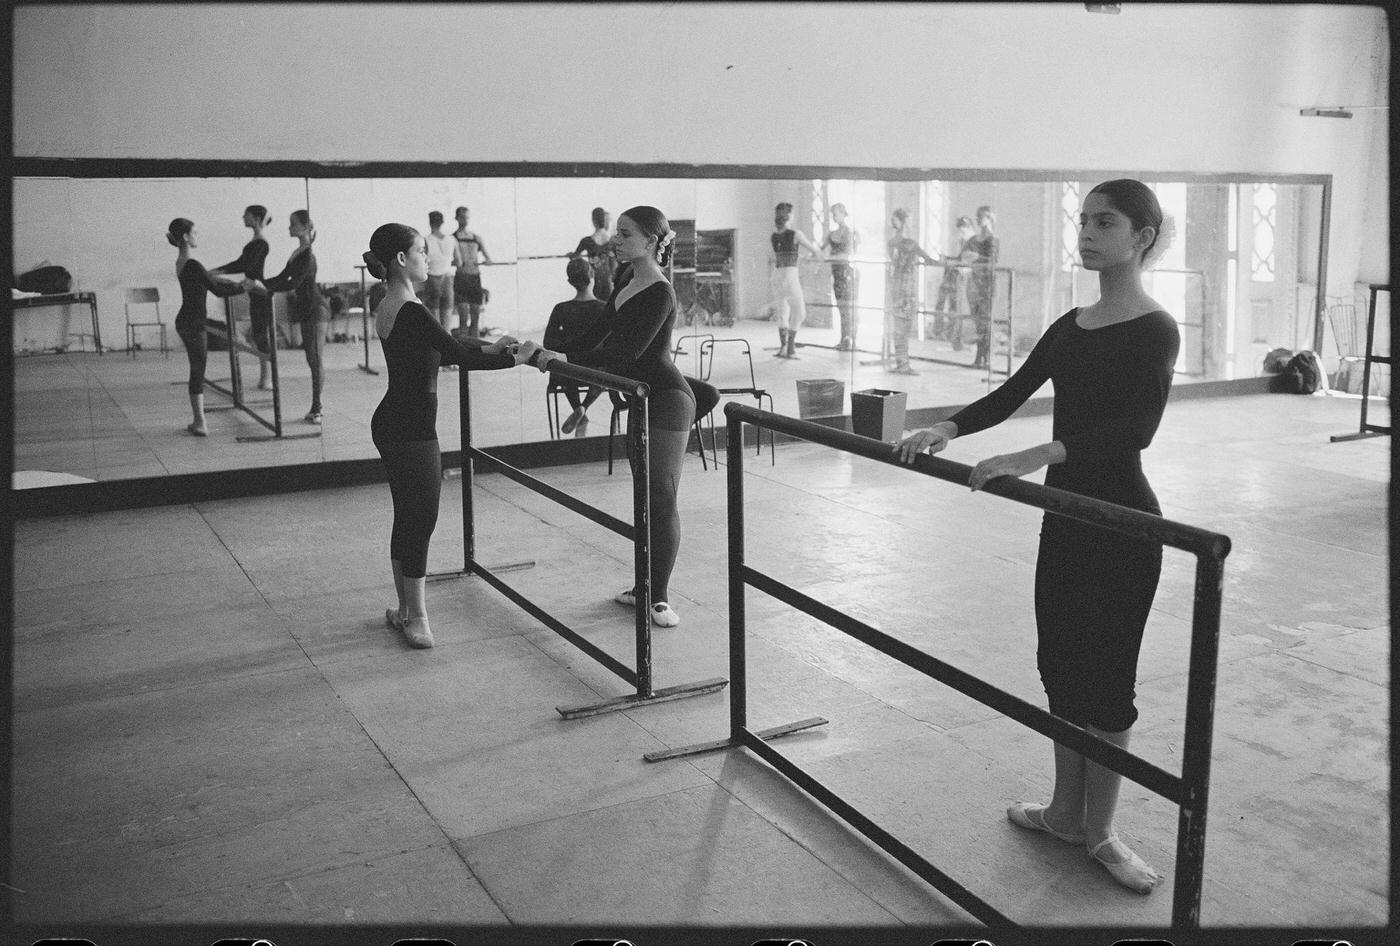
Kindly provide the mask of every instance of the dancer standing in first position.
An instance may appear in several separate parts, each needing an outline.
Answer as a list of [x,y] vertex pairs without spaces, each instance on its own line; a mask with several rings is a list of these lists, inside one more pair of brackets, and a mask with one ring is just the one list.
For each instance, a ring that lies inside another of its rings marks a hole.
[[[662,212],[651,206],[637,206],[619,216],[613,241],[617,256],[624,264],[617,275],[614,291],[596,325],[565,353],[542,349],[535,364],[544,372],[556,360],[615,373],[646,383],[650,389],[648,436],[650,481],[652,624],[674,628],[681,620],[669,603],[669,581],[679,549],[681,525],[676,496],[695,412],[695,399],[689,384],[671,359],[671,337],[677,314],[676,294],[662,271],[670,261],[674,234]],[[635,608],[637,588],[630,588],[616,595],[617,602]],[[521,346],[521,354],[529,359],[538,346],[528,341]],[[628,426],[641,422],[637,411],[628,411]]]
[[[982,461],[975,465],[968,483],[975,491],[997,476],[1022,476],[1048,466],[1045,484],[1158,515],[1162,512],[1141,467],[1141,452],[1151,444],[1169,394],[1180,341],[1176,321],[1142,289],[1142,270],[1168,248],[1171,228],[1151,190],[1137,180],[1121,179],[1098,184],[1085,198],[1080,217],[1079,249],[1085,269],[1099,272],[1100,298],[1092,306],[1073,309],[1051,325],[1024,363],[1001,387],[942,422],[906,438],[895,451],[905,463],[924,450],[936,454],[953,438],[983,430],[1006,419],[1049,379],[1054,384],[1053,441]],[[1139,648],[1160,575],[1162,547],[1047,512],[1043,519],[1035,580],[1035,605],[1038,633],[1037,662],[1052,713],[1125,750],[1137,715],[1134,689]],[[1141,893],[1149,893],[1161,877],[1119,839],[1112,826],[1122,776],[1057,743],[1054,747],[1055,785],[1049,805],[1017,803],[1006,812],[1013,824],[1081,845],[1121,884]]]
[[513,356],[514,340],[507,336],[488,346],[455,340],[419,300],[413,287],[426,279],[429,258],[425,238],[411,226],[391,223],[377,228],[363,257],[370,274],[386,281],[387,293],[375,310],[375,330],[382,343],[389,387],[371,419],[372,439],[386,467],[394,508],[390,555],[399,607],[386,611],[386,623],[403,633],[412,647],[427,648],[434,644],[426,612],[425,585],[429,545],[438,514],[442,475],[441,456],[436,430],[438,369],[444,360],[468,369],[501,369],[519,364],[524,359]]

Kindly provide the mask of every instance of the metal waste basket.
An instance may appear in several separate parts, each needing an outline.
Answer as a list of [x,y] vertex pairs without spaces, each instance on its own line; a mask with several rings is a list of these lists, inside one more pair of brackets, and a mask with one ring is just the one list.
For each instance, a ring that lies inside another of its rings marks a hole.
[[896,443],[902,439],[906,412],[907,392],[880,389],[868,389],[851,393],[852,406],[851,415],[853,433],[862,436],[879,440],[886,443]]
[[844,382],[830,378],[800,379],[796,381],[799,411],[799,418],[804,419],[845,415],[844,406],[845,397]]

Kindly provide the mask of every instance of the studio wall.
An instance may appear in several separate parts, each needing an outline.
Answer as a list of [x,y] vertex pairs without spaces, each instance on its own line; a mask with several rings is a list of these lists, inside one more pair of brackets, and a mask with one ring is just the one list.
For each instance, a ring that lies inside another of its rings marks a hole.
[[1387,175],[1376,159],[1387,135],[1388,112],[1363,110],[1347,120],[1300,117],[1301,106],[1384,102],[1388,87],[1387,20],[1380,6],[1131,4],[1118,16],[1089,15],[1082,4],[528,4],[445,5],[321,4],[31,6],[14,11],[15,152],[19,156],[325,160],[550,161],[859,167],[1092,168],[1334,175],[1331,292],[1349,294],[1355,280],[1385,278]]

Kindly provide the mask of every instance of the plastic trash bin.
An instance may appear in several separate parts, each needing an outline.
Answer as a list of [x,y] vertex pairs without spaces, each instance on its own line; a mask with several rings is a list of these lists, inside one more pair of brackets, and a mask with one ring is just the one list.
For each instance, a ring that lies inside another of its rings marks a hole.
[[802,419],[845,415],[844,406],[845,397],[844,382],[830,378],[800,379],[796,381],[798,398],[799,416]]
[[906,412],[907,392],[881,389],[868,389],[851,393],[852,406],[851,415],[853,432],[861,436],[879,440],[886,443],[897,443],[902,437]]

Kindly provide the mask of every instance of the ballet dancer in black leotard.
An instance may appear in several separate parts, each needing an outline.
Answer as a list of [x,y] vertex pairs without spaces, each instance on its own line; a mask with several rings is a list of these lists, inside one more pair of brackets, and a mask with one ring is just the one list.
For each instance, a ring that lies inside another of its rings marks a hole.
[[[594,328],[564,353],[542,349],[536,363],[542,372],[555,360],[603,370],[647,383],[650,389],[648,436],[650,480],[652,624],[673,628],[681,620],[669,603],[669,581],[680,545],[680,523],[677,496],[681,471],[695,414],[695,400],[689,385],[671,359],[671,337],[677,313],[676,297],[662,270],[670,261],[674,236],[664,215],[654,207],[638,205],[618,217],[613,243],[618,258],[624,264],[617,274],[614,291]],[[636,588],[629,588],[615,597],[620,604],[636,606]],[[527,358],[534,354],[537,345],[526,341],[520,349]],[[638,412],[629,411],[628,425],[639,422]]]
[[385,224],[375,231],[363,259],[371,275],[386,281],[387,292],[375,310],[375,330],[381,341],[389,386],[371,419],[372,438],[386,468],[395,513],[389,551],[399,607],[385,611],[387,624],[403,632],[412,647],[427,648],[434,644],[426,612],[425,585],[428,550],[438,513],[442,474],[440,450],[436,432],[437,380],[441,362],[475,370],[508,368],[524,361],[513,355],[515,339],[505,336],[488,346],[471,339],[465,343],[453,338],[418,299],[413,286],[426,280],[428,261],[426,239],[414,228],[401,224]]
[[[243,215],[243,224],[253,230],[252,239],[245,245],[238,259],[211,270],[211,274],[241,275],[250,280],[263,280],[265,272],[265,261],[270,251],[269,245],[262,232],[271,219],[265,206],[249,205]],[[257,349],[265,355],[271,353],[273,313],[271,295],[253,292],[249,296],[249,312],[253,342]],[[261,358],[258,389],[268,389],[270,385],[270,359]]]
[[208,352],[206,331],[207,295],[211,292],[222,298],[244,292],[241,283],[212,275],[200,262],[190,257],[189,251],[197,246],[197,232],[192,221],[185,218],[176,218],[170,222],[166,236],[168,241],[179,250],[176,263],[176,272],[182,295],[182,303],[175,319],[175,329],[185,346],[190,366],[188,390],[193,419],[187,430],[195,436],[208,436],[203,406],[203,386]]
[[[1151,190],[1138,181],[1122,179],[1099,184],[1087,196],[1081,209],[1079,247],[1085,269],[1099,272],[1101,298],[1091,306],[1072,310],[1053,323],[1017,372],[1001,387],[944,421],[910,436],[895,450],[908,463],[921,451],[938,452],[953,438],[986,429],[1006,419],[1049,379],[1054,384],[1053,441],[1020,451],[986,459],[975,465],[968,483],[974,491],[996,476],[1023,476],[1048,465],[1045,484],[1158,515],[1162,512],[1141,467],[1141,452],[1151,443],[1168,398],[1180,342],[1176,321],[1142,289],[1142,270],[1166,250],[1172,230]],[[1160,575],[1162,547],[1048,513],[1043,518],[1035,581],[1035,605],[1038,634],[1037,662],[1051,712],[1124,749],[1136,717],[1134,686],[1139,648]],[[1017,803],[1007,810],[1012,823],[1085,846],[1120,884],[1147,894],[1161,877],[1116,837],[1112,823],[1122,777],[1058,743],[1054,746],[1055,786],[1049,805]]]
[[251,293],[291,292],[290,316],[300,325],[302,343],[312,380],[312,402],[305,421],[318,426],[322,423],[322,406],[321,397],[323,380],[322,357],[325,330],[324,325],[330,316],[329,307],[316,284],[317,262],[312,249],[316,236],[316,230],[307,210],[296,210],[290,216],[288,233],[299,241],[282,272],[265,280],[250,279],[245,282]]

